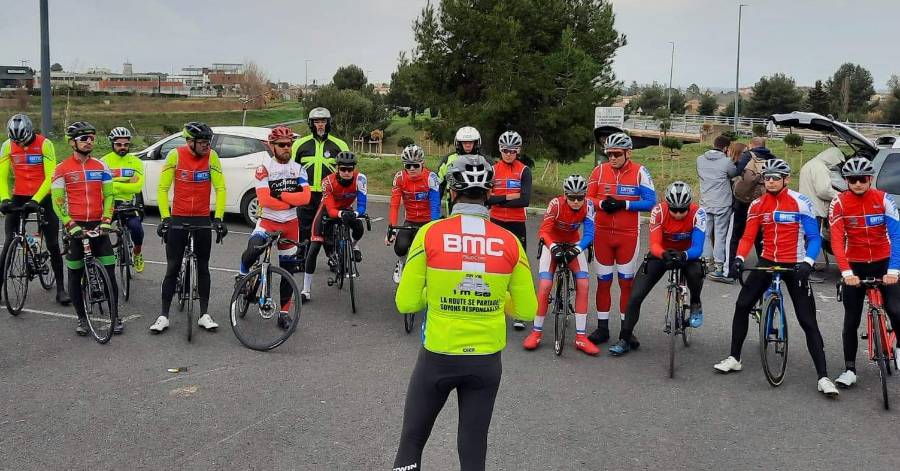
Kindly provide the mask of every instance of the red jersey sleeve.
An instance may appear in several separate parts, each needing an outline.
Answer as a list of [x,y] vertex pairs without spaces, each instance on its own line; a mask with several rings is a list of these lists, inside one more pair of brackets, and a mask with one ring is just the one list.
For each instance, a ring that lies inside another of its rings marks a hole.
[[594,200],[595,206],[598,210],[600,209],[598,197],[599,193],[600,166],[596,166],[592,171],[588,181],[586,196]]
[[559,217],[559,202],[558,198],[554,198],[549,203],[541,224],[538,235],[539,239],[543,239],[547,246],[554,242],[552,234],[556,219]]
[[844,227],[843,206],[839,195],[832,200],[829,210],[829,221],[831,236],[831,247],[840,271],[844,274],[848,272],[852,273],[848,260],[846,252],[846,245],[847,235]]
[[652,255],[657,258],[662,258],[664,250],[663,241],[663,220],[664,216],[661,205],[655,205],[650,214],[649,223],[650,230],[649,237],[650,248],[649,250]]
[[398,224],[399,214],[399,210],[402,198],[402,172],[397,172],[394,177],[392,184],[390,204],[389,221],[389,225],[395,226]]
[[333,195],[333,182],[331,176],[322,181],[322,205],[324,205],[326,212],[329,218],[339,218],[339,211]]
[[744,260],[753,246],[761,225],[762,215],[762,203],[766,197],[765,195],[753,201],[750,206],[748,212],[747,221],[743,235],[738,246],[736,255]]

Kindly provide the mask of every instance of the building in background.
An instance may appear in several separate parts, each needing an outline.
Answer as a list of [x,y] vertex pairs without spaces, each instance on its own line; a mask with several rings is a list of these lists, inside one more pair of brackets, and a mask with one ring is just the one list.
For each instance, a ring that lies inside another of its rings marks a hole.
[[30,90],[34,88],[35,71],[29,67],[25,66],[4,66],[0,65],[0,91],[15,90],[24,88]]

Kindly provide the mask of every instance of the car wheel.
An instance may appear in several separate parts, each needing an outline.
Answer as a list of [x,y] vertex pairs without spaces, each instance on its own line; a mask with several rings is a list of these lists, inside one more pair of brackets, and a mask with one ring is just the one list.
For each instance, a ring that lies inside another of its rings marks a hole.
[[241,214],[246,223],[251,226],[255,226],[259,218],[260,206],[255,191],[250,191],[244,195],[241,201]]

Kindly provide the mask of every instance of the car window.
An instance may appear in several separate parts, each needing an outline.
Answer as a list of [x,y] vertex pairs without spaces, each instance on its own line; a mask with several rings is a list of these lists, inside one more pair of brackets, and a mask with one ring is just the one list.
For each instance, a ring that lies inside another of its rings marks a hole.
[[878,189],[894,195],[900,194],[900,153],[893,153],[886,156],[876,180]]
[[186,144],[184,137],[178,136],[174,138],[167,141],[160,146],[160,153],[159,155],[161,159],[165,159],[168,154],[171,150]]
[[236,157],[267,150],[262,142],[256,139],[226,135],[219,135],[214,147],[220,158],[224,159]]

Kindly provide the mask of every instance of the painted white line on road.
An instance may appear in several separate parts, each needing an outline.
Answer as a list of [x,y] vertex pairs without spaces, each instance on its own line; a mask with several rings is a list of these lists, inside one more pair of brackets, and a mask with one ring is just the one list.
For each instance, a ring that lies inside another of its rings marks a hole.
[[[32,313],[49,316],[56,317],[73,319],[77,319],[77,315],[73,314],[62,313],[25,308],[21,311]],[[122,322],[125,323],[137,319],[141,317],[141,315],[130,315],[122,318]]]
[[220,445],[226,442],[248,430],[256,427],[292,409],[290,407],[286,407],[267,416],[252,424],[248,425],[221,439],[212,444],[208,444],[199,447],[199,450],[184,460],[182,464],[186,463],[205,452],[218,449]]
[[[210,270],[221,271],[231,273],[239,273],[239,271],[238,270],[222,268],[214,267],[209,267]],[[168,264],[166,262],[147,260],[145,258],[145,263],[160,265],[164,265]]]

